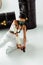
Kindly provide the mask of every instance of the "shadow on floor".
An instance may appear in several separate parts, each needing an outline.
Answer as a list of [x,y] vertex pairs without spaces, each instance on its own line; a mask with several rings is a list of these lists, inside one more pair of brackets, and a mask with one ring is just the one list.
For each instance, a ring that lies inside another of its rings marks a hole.
[[13,53],[6,54],[11,58],[15,58],[15,57],[19,58],[22,57],[20,58],[26,57],[26,58],[30,57],[34,57],[35,55],[36,49],[33,45],[29,44],[28,46],[27,44],[26,52],[25,53],[22,51],[18,49],[12,52]]

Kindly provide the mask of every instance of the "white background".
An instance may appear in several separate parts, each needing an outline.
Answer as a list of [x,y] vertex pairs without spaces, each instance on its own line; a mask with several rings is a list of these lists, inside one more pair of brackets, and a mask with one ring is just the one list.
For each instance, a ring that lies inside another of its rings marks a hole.
[[[2,12],[6,12],[15,11],[17,20],[19,16],[19,11],[18,0],[2,0],[2,8],[0,10],[0,14]],[[36,0],[35,4],[36,2],[36,17],[37,21],[36,19],[37,22],[37,26],[38,24],[43,25],[43,0]]]

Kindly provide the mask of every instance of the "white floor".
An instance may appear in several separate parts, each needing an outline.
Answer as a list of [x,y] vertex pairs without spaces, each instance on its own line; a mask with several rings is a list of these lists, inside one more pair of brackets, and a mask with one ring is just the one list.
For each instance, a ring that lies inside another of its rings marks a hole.
[[[2,48],[0,48],[0,65],[43,65],[43,26],[37,26],[37,28],[32,30],[28,30],[27,32],[27,36],[28,44],[26,50],[26,52],[24,54],[21,50],[17,50],[13,52],[12,53],[7,55],[6,52],[6,46],[5,46]],[[0,38],[4,37],[2,36],[8,31],[6,30],[0,30]]]

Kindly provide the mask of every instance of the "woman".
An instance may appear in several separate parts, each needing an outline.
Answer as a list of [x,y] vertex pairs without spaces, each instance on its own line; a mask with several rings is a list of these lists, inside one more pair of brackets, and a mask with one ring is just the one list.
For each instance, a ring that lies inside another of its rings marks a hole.
[[24,44],[23,45],[19,44],[17,44],[17,47],[24,51],[25,53],[26,43],[26,33],[27,29],[26,31],[27,28],[26,23],[28,19],[27,17],[26,19],[26,17],[22,15],[22,17],[20,17],[20,20],[14,20],[17,21],[19,26],[18,27],[18,28],[20,31],[23,30],[23,42]]
[[[25,19],[23,19],[21,18],[21,20],[14,20],[9,30],[8,31],[2,38],[0,43],[0,47],[4,46],[6,43],[11,42],[11,45],[10,46],[8,45],[7,52],[9,51],[9,52],[12,51],[16,47],[24,51],[23,52],[25,52],[25,48],[26,48],[26,26],[25,26]],[[23,36],[24,38],[23,38],[23,43],[25,44],[22,46],[21,42],[22,43],[22,39],[19,38],[18,33],[20,33],[21,30],[23,30],[23,34],[25,35]],[[22,21],[23,23],[19,22]],[[9,48],[10,47],[10,48]],[[9,50],[10,50],[10,51]]]

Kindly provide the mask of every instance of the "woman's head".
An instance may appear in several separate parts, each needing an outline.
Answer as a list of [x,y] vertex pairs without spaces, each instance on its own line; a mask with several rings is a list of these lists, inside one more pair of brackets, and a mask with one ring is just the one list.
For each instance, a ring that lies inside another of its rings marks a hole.
[[21,29],[21,27],[18,22],[18,20],[14,20],[14,24],[17,29]]
[[19,26],[17,20],[14,20],[14,24],[17,29],[18,29]]

